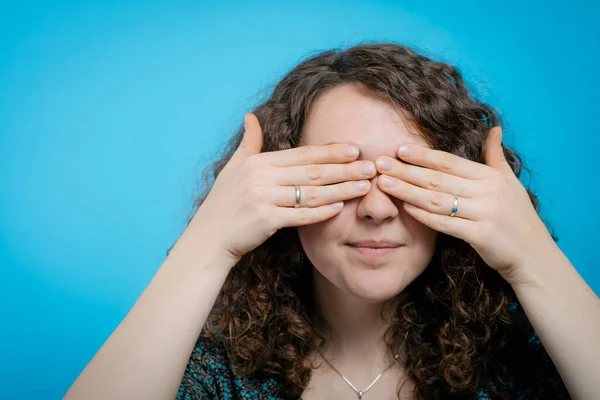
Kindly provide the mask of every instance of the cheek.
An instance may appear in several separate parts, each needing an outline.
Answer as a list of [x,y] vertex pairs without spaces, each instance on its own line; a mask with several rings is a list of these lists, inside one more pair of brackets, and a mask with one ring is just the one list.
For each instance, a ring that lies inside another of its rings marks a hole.
[[436,245],[439,232],[432,229],[419,223],[420,226],[415,231],[414,256],[416,259],[415,261],[424,268],[430,262],[435,250]]
[[346,227],[349,220],[349,216],[352,212],[346,204],[341,212],[332,218],[318,223],[297,227],[298,235],[306,251],[310,247],[314,247],[318,248],[324,245],[330,245],[343,242],[343,232],[347,231]]
[[336,264],[335,260],[340,260],[340,244],[344,242],[341,232],[343,231],[341,220],[336,220],[339,216],[319,223],[300,227],[297,228],[300,242],[308,259],[311,261],[312,265],[324,275],[329,276],[328,271]]
[[418,234],[420,238],[422,238],[423,243],[424,242],[429,243],[437,238],[439,232],[424,225],[418,222],[417,221],[418,229]]
[[333,220],[328,220],[320,223],[299,227],[297,229],[300,240],[305,250],[309,253],[309,248],[314,248],[319,245],[327,244],[337,239],[340,230],[336,228]]

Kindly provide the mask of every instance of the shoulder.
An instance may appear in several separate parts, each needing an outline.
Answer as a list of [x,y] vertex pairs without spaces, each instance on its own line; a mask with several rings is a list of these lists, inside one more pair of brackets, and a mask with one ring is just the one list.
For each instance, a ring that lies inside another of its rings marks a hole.
[[228,399],[253,399],[257,398],[269,400],[278,400],[277,394],[277,382],[273,379],[260,379],[243,377],[235,374],[228,359],[225,347],[222,343],[210,340],[201,336],[197,341],[190,357],[177,395],[177,399],[190,400],[202,400],[209,399],[213,400]]

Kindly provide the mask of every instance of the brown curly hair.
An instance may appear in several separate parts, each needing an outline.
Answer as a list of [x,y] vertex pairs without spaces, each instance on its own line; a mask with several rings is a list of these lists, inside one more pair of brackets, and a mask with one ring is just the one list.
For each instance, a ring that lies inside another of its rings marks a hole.
[[[491,399],[560,399],[570,397],[553,363],[543,347],[510,285],[482,260],[467,242],[440,233],[432,260],[424,272],[395,298],[396,310],[385,338],[391,352],[396,352],[406,336],[406,369],[411,380],[415,382],[414,395],[416,399],[474,399],[484,395]],[[456,68],[444,62],[437,62],[405,46],[392,43],[363,43],[346,49],[321,52],[303,61],[289,72],[274,88],[269,98],[253,110],[263,129],[263,153],[297,147],[312,105],[321,94],[338,85],[349,83],[360,85],[403,112],[433,148],[452,153],[483,164],[483,144],[491,127],[503,125],[497,112],[474,97]],[[311,372],[304,362],[323,341],[324,321],[316,314],[312,290],[312,266],[302,253],[295,228],[285,228],[280,230],[255,250],[245,255],[231,271],[201,334],[207,338],[224,344],[235,371],[245,376],[275,378],[281,385],[281,397],[288,399],[298,398],[309,381]],[[221,158],[204,171],[205,190],[194,202],[188,224],[206,197],[211,185],[240,143],[244,131],[241,126],[236,135],[229,141]],[[505,155],[515,174],[520,176],[524,166],[516,151],[504,147]],[[532,202],[538,214],[540,207],[536,196],[528,190]]]

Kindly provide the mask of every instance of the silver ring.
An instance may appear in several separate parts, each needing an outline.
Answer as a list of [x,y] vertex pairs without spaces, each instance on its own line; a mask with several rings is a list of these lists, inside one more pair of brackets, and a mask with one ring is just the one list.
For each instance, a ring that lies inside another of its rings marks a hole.
[[295,201],[294,208],[296,208],[300,207],[301,195],[301,193],[300,186],[296,185],[295,188]]
[[453,195],[454,197],[453,207],[449,216],[452,217],[455,215],[458,210],[458,204],[459,200],[457,196],[455,195]]

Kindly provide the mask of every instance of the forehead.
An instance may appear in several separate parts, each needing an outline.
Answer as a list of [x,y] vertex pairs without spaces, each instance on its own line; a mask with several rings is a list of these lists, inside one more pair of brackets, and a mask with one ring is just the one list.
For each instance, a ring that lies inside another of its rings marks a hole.
[[406,143],[413,143],[428,146],[426,141],[414,127],[406,121],[399,109],[382,100],[375,97],[357,85],[345,84],[329,90],[321,95],[312,106],[301,140],[300,145],[324,145],[330,143],[352,143],[358,146],[361,152],[362,158],[373,159],[380,155],[395,157],[397,146]]

